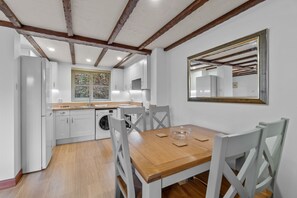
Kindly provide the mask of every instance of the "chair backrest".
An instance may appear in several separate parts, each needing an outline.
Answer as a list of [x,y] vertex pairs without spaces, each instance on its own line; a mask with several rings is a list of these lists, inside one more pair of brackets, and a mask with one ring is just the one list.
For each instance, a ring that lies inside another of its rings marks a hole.
[[267,138],[265,142],[264,143],[264,148],[262,161],[260,169],[258,175],[258,182],[256,188],[256,192],[260,192],[267,188],[271,188],[270,189],[273,193],[274,188],[274,184],[275,178],[277,174],[279,164],[281,156],[287,129],[289,121],[289,119],[282,118],[280,121],[272,122],[270,123],[260,122],[258,127],[265,127],[267,131]]
[[[224,198],[233,198],[237,194],[242,198],[253,198],[255,193],[255,189],[257,178],[257,174],[259,167],[259,161],[262,155],[265,138],[265,130],[261,128],[257,128],[247,133],[232,135],[224,135],[220,134],[215,137],[214,142],[214,147],[212,155],[206,198],[218,198],[220,193],[222,178],[223,174],[231,185],[230,187],[224,196]],[[241,154],[248,154],[242,166],[237,175],[230,167],[227,162],[228,159]]]
[[[149,110],[149,114],[151,130],[156,129],[169,127],[171,126],[170,117],[169,106],[162,106],[150,105]],[[157,125],[155,128],[154,123],[158,124]]]
[[[114,160],[116,175],[116,181],[121,191],[124,196],[124,197],[133,198],[135,197],[135,190],[133,181],[132,168],[130,158],[129,146],[128,141],[128,135],[124,119],[120,120],[113,117],[109,116],[109,120],[110,130],[113,148]],[[125,185],[123,187],[123,181]]]
[[[128,130],[127,132],[129,133],[133,131],[134,130],[139,131],[137,132],[142,132],[146,130],[146,123],[145,108],[143,107],[132,107],[126,108],[126,107],[120,109],[121,115],[121,119],[123,119],[132,127],[128,128]],[[129,120],[127,116],[124,115],[128,115],[135,116],[136,114],[136,118],[135,123],[133,119]],[[140,122],[142,122],[142,125],[140,125]]]

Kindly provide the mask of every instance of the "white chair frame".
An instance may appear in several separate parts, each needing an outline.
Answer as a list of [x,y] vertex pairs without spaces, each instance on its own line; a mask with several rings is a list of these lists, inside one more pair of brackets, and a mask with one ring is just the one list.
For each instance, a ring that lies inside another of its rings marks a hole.
[[[266,133],[263,128],[257,128],[247,133],[234,135],[224,135],[220,134],[215,137],[214,143],[214,147],[211,161],[209,178],[208,183],[206,198],[218,198],[220,192],[222,179],[223,175],[224,175],[231,185],[227,192],[224,196],[224,198],[233,198],[237,194],[242,198],[253,198],[255,193],[255,188],[257,180],[257,174],[259,167],[259,162],[262,156],[265,138]],[[226,160],[231,157],[249,152],[242,166],[237,175],[231,169]]]
[[[125,120],[120,120],[113,117],[109,116],[109,123],[112,142],[115,167],[116,179],[115,177],[116,183],[116,197],[120,197],[120,190],[125,198],[135,198],[135,189],[133,180],[132,167],[130,159],[130,156],[128,140],[128,135],[125,123]],[[127,189],[127,195],[126,192],[120,184],[119,180],[118,176],[119,177],[125,182]]]
[[287,129],[289,121],[289,119],[283,118],[279,121],[269,123],[261,122],[260,122],[258,127],[260,128],[265,127],[265,130],[267,130],[267,138],[271,138],[275,137],[275,140],[271,150],[269,150],[269,147],[266,141],[264,143],[264,148],[262,161],[260,169],[258,175],[258,182],[256,188],[256,192],[262,192],[264,189],[269,188],[272,192],[273,194],[274,190],[274,184],[277,173],[280,160],[284,144]]
[[[169,106],[162,106],[150,105],[149,110],[149,114],[151,130],[162,128],[170,127],[171,125],[170,119],[170,115]],[[158,113],[164,113],[166,114],[162,117],[164,118],[159,119],[157,116]],[[165,126],[164,122],[167,117],[167,120],[168,126]],[[156,126],[158,127],[154,127],[154,121],[156,121],[158,125]]]
[[[143,107],[130,107],[128,108],[122,108],[120,109],[121,115],[121,119],[123,119],[132,127],[127,130],[128,134],[134,130],[139,131],[137,132],[142,132],[146,130],[146,123],[145,108]],[[137,120],[134,122],[128,119],[125,115],[137,115]],[[143,127],[141,130],[139,127],[138,128],[140,121],[142,121]]]

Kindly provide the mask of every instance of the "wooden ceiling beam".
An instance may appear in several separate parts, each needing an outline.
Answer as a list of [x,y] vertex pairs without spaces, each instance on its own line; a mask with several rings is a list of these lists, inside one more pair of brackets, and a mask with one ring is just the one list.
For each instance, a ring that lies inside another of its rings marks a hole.
[[[18,33],[20,33],[20,31],[16,28],[22,28],[22,25],[18,18],[16,16],[8,6],[5,2],[4,0],[0,0],[0,9],[10,21],[12,23],[7,22],[4,24],[9,25],[10,28],[15,28]],[[24,35],[24,36],[28,41],[42,57],[49,59],[45,53],[33,38],[32,36],[25,34]]]
[[28,35],[24,35],[24,36],[28,41],[35,49],[40,55],[41,56],[49,60],[49,59],[45,53],[33,38],[32,36]]
[[[63,0],[63,5],[65,20],[67,29],[67,33],[69,37],[71,37],[75,34],[73,32],[72,17],[71,4],[71,0]],[[74,65],[76,64],[75,55],[75,50],[74,43],[70,42],[69,41],[69,45],[70,53],[73,66]]]
[[0,0],[0,9],[12,23],[15,27],[21,27],[22,25],[18,18],[16,16],[8,6],[4,0]]
[[243,64],[251,63],[255,63],[256,62],[257,64],[258,60],[257,59],[253,59],[253,60],[243,62],[237,63],[235,64],[239,66],[245,66]]
[[259,72],[255,71],[249,71],[247,72],[235,72],[233,73],[233,77],[236,77],[248,75],[256,74]]
[[103,48],[96,61],[94,65],[96,67],[97,67],[105,55],[108,49],[107,48]]
[[31,26],[28,26],[23,24],[21,28],[13,26],[13,24],[5,21],[0,21],[0,26],[2,26],[16,29],[18,31],[22,34],[25,34],[38,37],[50,39],[59,41],[70,42],[77,44],[85,45],[103,48],[107,47],[106,48],[119,51],[129,52],[131,53],[147,55],[151,53],[151,50],[147,50],[147,49],[140,50],[136,47],[131,46],[117,43],[109,44],[105,41],[97,39],[82,36],[76,35],[71,36],[73,37],[69,37],[67,33],[50,30]]
[[73,32],[72,21],[71,6],[71,0],[63,0],[63,5],[64,13],[66,24],[68,36],[72,36],[74,35]]
[[229,58],[231,57],[240,55],[244,54],[254,51],[258,50],[257,49],[257,47],[253,47],[255,48],[251,48],[246,50],[241,51],[231,54],[217,58],[213,59],[211,59],[211,61],[215,61],[224,59]]
[[73,43],[69,43],[70,52],[71,56],[72,64],[75,65],[76,63],[75,55],[75,51],[74,44]]
[[130,59],[130,58],[135,54],[131,53],[129,54],[125,57],[118,63],[112,68],[118,68],[124,63]]
[[177,24],[193,12],[205,4],[208,0],[196,0],[192,3],[175,17],[160,29],[153,35],[144,42],[139,46],[139,49],[143,49],[166,32]]
[[[126,22],[136,6],[139,0],[129,0],[129,1],[126,6],[120,17],[109,38],[107,42],[108,44],[112,44],[119,33]],[[106,53],[108,49],[109,48],[103,48],[103,49],[99,55],[94,65],[94,66],[98,66],[101,61]]]
[[209,64],[211,66],[218,66],[216,67],[225,66],[230,66],[234,68],[241,69],[242,69],[242,66],[239,64],[227,64],[224,62],[212,61],[204,59],[199,59],[201,60],[197,60],[200,61],[202,63]]
[[248,65],[240,66],[243,68],[247,67],[251,67],[258,66],[258,64],[252,64]]
[[163,50],[167,51],[170,50],[191,39],[223,23],[231,18],[236,16],[245,11],[251,8],[264,1],[266,0],[250,0],[245,3],[232,10],[231,11],[216,19],[202,27],[184,37],[175,42],[168,46]]
[[256,58],[259,56],[256,54],[254,55],[252,55],[240,58],[236,59],[230,60],[224,63],[232,63],[244,60],[252,58]]
[[108,40],[108,44],[112,44],[119,33],[126,22],[136,6],[139,0],[129,0],[129,1],[126,6],[122,14],[117,22],[117,23],[112,32]]

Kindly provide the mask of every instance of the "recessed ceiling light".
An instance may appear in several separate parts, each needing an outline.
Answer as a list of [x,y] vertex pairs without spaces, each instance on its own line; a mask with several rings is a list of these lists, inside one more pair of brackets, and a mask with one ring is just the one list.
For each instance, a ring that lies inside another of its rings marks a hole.
[[120,61],[123,59],[121,57],[117,57],[117,60]]
[[48,50],[52,52],[56,51],[55,50],[55,48],[49,47],[48,46]]
[[91,61],[91,59],[87,58],[86,61],[90,63]]

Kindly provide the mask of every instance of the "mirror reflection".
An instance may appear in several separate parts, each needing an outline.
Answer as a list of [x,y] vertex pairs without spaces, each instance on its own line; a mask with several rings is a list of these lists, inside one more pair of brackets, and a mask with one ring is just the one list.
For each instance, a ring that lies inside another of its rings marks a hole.
[[[213,98],[219,98],[223,103],[225,98],[230,100],[226,101],[231,103],[230,99],[235,101],[235,99],[244,99],[245,101],[258,100],[260,97],[261,88],[259,79],[261,58],[267,58],[264,56],[260,57],[260,48],[260,36],[255,36],[247,39],[241,39],[236,42],[229,43],[211,50],[198,54],[188,58],[188,73],[189,80],[188,84],[189,92],[188,94],[189,100],[196,99],[203,101],[208,101],[202,99]],[[264,103],[259,101],[256,103]],[[261,61],[264,63],[267,61]]]

